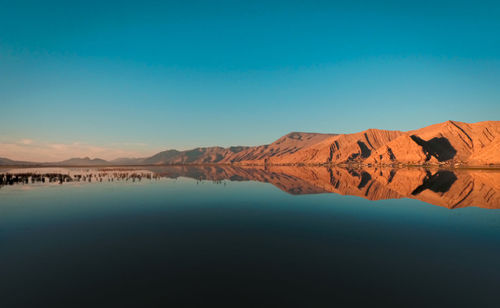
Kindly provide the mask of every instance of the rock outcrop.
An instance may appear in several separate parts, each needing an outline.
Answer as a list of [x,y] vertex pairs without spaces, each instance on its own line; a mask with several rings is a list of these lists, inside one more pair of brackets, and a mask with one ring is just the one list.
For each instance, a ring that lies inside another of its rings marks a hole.
[[370,164],[392,164],[396,163],[421,165],[424,164],[457,164],[480,165],[497,164],[500,160],[500,152],[496,151],[499,142],[497,137],[500,135],[500,121],[489,121],[470,124],[461,122],[452,121],[448,121],[440,124],[433,125],[417,130],[407,132],[402,136],[386,144],[365,161]]

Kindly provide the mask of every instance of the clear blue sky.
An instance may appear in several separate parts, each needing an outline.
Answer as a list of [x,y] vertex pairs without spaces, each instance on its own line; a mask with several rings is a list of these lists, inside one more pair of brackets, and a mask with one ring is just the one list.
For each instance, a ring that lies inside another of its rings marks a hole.
[[210,145],[251,145],[267,143],[290,131],[306,131],[344,133],[373,128],[409,130],[450,119],[469,122],[500,119],[500,4],[496,1],[158,1],[10,1],[0,0],[0,143],[14,143],[26,138],[35,142],[67,144],[77,142],[98,146],[124,146],[145,152],[168,148],[185,148]]

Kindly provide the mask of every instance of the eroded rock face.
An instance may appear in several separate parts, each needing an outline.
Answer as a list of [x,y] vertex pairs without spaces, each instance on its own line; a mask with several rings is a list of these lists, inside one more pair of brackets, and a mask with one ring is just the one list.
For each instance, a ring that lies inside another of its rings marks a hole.
[[354,162],[362,162],[371,156],[373,152],[385,144],[403,134],[402,132],[373,129],[370,129],[359,133],[337,135],[324,140],[319,143],[310,145],[299,150],[299,151],[272,161],[272,163],[281,164],[334,164]]
[[458,163],[474,165],[475,164],[495,164],[500,160],[498,151],[495,155],[496,137],[500,135],[500,121],[494,121],[480,122],[471,124],[460,122],[448,121],[446,122],[429,126],[421,129],[408,132],[403,136],[386,144],[384,147],[367,160],[368,163],[380,163],[385,164],[389,163],[420,164]]
[[500,164],[500,121],[489,121],[470,124],[460,122],[448,121],[440,124],[433,125],[417,130],[406,132],[371,129],[360,133],[338,135],[322,140],[316,144],[309,144],[292,153],[288,153],[275,158],[270,158],[267,162],[273,164],[332,164],[355,163],[383,165],[404,164],[422,165],[427,164],[460,164],[477,165]]
[[482,165],[491,164],[500,165],[500,136],[497,135],[491,142],[473,153],[471,155],[468,159],[469,164],[474,165]]
[[297,153],[321,143],[337,135],[333,134],[303,133],[297,132],[293,132],[280,138],[271,144],[267,145],[252,147],[223,159],[223,162],[230,163],[234,163],[251,165],[256,164],[279,164],[283,161],[286,161]]
[[145,160],[144,163],[155,164],[199,164],[208,163],[250,165],[270,165],[357,164],[388,165],[400,164],[421,165],[458,164],[479,165],[500,164],[500,121],[489,121],[470,124],[455,121],[446,122],[407,132],[371,129],[358,133],[339,135],[295,132],[284,136],[270,144],[261,146],[224,148],[220,147],[202,148],[179,152],[166,151]]
[[421,164],[426,162],[427,156],[423,148],[419,145],[409,136],[405,134],[384,145],[372,154],[365,162],[369,164],[393,164],[401,162],[401,163],[414,164]]

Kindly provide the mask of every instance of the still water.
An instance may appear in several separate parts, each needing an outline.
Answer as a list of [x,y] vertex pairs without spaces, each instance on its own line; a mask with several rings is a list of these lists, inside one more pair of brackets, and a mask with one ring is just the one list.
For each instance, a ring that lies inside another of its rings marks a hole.
[[500,209],[500,173],[495,171],[400,169],[365,169],[276,167],[272,168],[246,168],[193,166],[183,167],[0,169],[0,307],[95,307],[204,306],[210,304],[241,306],[287,306],[318,307],[372,305],[482,307],[499,307],[498,287],[500,283]]

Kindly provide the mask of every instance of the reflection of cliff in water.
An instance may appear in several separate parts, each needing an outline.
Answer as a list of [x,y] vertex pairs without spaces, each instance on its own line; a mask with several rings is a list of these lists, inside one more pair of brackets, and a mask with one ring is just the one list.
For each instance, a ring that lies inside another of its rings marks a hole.
[[161,176],[174,177],[184,176],[201,180],[211,180],[215,181],[226,180],[251,180],[270,183],[284,191],[293,194],[335,193],[345,195],[357,196],[372,200],[407,198],[417,199],[429,203],[450,208],[473,206],[488,208],[500,208],[500,172],[493,170],[432,170],[420,168],[403,168],[399,169],[383,168],[368,168],[362,169],[344,168],[275,166],[266,168],[248,168],[228,166],[169,166],[167,167],[151,167],[147,169]]
[[236,181],[258,181],[272,184],[282,190],[295,195],[325,193],[333,193],[356,196],[371,200],[407,198],[417,199],[432,204],[449,208],[458,208],[472,206],[487,208],[500,208],[500,172],[493,170],[437,170],[417,168],[346,168],[277,166],[269,167],[243,167],[216,165],[200,165],[196,166],[172,166],[129,168],[108,168],[88,169],[84,172],[73,170],[65,172],[44,172],[44,169],[23,173],[23,169],[0,172],[0,185],[4,185],[20,183],[27,184],[44,180],[50,183],[60,183],[76,181],[82,182],[138,181],[149,179],[186,177],[200,180],[221,181],[225,180]]

